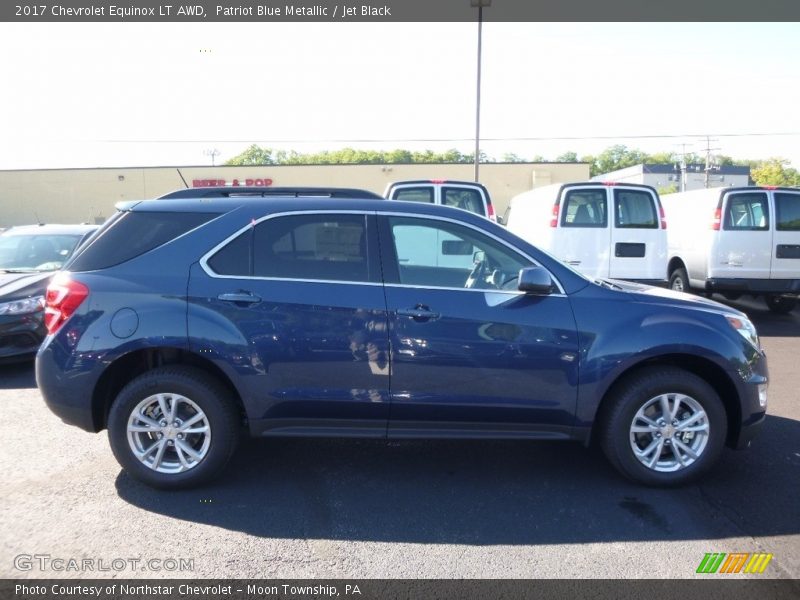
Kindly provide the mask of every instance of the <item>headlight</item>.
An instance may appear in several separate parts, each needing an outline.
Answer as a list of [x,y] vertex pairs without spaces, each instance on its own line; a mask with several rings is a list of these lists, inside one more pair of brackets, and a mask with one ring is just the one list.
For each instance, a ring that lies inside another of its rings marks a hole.
[[0,315],[17,315],[31,313],[41,311],[44,306],[44,296],[37,296],[9,302],[0,303]]
[[725,315],[728,322],[736,331],[756,348],[760,350],[760,346],[757,333],[755,327],[750,320],[745,317],[743,317],[732,315]]

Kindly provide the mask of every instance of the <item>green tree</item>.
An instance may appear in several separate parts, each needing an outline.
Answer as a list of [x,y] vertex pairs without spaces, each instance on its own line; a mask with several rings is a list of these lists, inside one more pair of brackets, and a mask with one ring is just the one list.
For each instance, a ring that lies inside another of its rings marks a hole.
[[568,163],[574,163],[579,162],[578,159],[577,153],[570,151],[568,151],[556,157],[555,162]]
[[517,163],[526,162],[525,160],[514,153],[508,152],[501,155],[501,162],[508,163]]
[[751,177],[756,184],[761,185],[788,186],[800,186],[800,173],[794,168],[790,167],[790,163],[787,159],[776,157],[766,160],[754,167],[751,164]]
[[272,149],[259,147],[258,145],[253,144],[240,154],[226,161],[225,165],[238,166],[263,165],[276,164],[272,156]]
[[639,149],[629,149],[623,145],[616,145],[608,148],[595,157],[594,156],[590,168],[590,175],[594,176],[607,173],[616,170],[636,165],[645,163],[648,155]]

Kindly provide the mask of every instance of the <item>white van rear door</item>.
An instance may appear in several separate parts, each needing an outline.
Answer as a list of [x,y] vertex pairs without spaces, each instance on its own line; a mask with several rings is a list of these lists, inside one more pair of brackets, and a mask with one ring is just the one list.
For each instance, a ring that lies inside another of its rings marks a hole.
[[735,278],[766,279],[770,278],[772,247],[772,233],[770,223],[772,219],[767,193],[763,191],[733,192],[726,194],[723,202],[721,227],[709,258],[709,278]]
[[443,185],[440,192],[440,203],[446,206],[450,206],[468,211],[483,217],[488,217],[487,204],[485,197],[481,190],[473,186],[466,186],[448,183]]
[[564,190],[562,197],[557,231],[553,237],[552,250],[556,256],[590,278],[609,277],[609,263],[610,231],[608,224],[608,209],[607,188],[598,186],[584,187],[570,187]]
[[621,279],[654,280],[665,280],[667,269],[667,244],[666,231],[662,228],[658,203],[655,194],[648,189],[618,187],[611,187],[612,193],[613,218],[611,223],[610,277]]
[[776,191],[773,194],[775,210],[775,226],[773,236],[773,253],[771,266],[771,279],[800,279],[800,192]]

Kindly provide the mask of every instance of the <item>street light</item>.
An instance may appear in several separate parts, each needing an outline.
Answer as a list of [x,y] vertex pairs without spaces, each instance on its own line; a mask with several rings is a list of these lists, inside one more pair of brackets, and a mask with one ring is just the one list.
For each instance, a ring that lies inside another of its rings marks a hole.
[[482,8],[491,6],[491,0],[470,0],[470,6],[478,8],[478,32],[477,55],[477,75],[476,104],[476,118],[475,141],[474,166],[474,179],[477,184],[479,181],[480,141],[480,109],[481,87],[481,65],[482,43]]

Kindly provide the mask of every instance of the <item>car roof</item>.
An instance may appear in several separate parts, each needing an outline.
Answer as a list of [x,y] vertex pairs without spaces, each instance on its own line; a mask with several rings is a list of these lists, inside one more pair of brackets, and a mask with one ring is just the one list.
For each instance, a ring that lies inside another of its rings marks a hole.
[[238,196],[255,197],[308,197],[351,198],[383,199],[383,197],[371,191],[355,188],[317,187],[265,187],[243,186],[221,186],[217,187],[191,188],[177,190],[161,196],[160,199],[192,198],[213,198]]
[[99,225],[87,224],[37,224],[33,225],[14,226],[1,233],[5,236],[16,235],[34,235],[38,234],[45,235],[82,235],[93,231],[99,228]]

